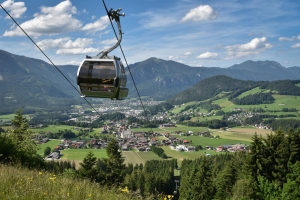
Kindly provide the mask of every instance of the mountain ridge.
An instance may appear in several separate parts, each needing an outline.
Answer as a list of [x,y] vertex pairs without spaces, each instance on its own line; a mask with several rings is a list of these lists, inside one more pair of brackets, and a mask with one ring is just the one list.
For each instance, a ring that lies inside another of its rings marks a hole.
[[[191,67],[187,65],[170,60],[168,61],[154,57],[129,65],[130,70],[137,88],[141,96],[148,96],[156,100],[166,100],[183,91],[193,86],[199,82],[207,78],[219,75],[223,75],[241,80],[270,81],[288,79],[295,80],[300,78],[300,67],[295,67],[285,68],[275,61],[249,61],[226,68],[214,67]],[[0,102],[3,106],[0,110],[0,114],[4,109],[10,112],[14,111],[19,107],[32,107],[37,106],[43,108],[50,108],[54,105],[66,104],[69,105],[81,100],[80,96],[62,75],[50,64],[41,60],[13,54],[0,49]],[[70,65],[56,66],[69,80],[76,89],[76,77],[78,66]],[[137,92],[129,74],[128,79],[129,97],[135,97]]]

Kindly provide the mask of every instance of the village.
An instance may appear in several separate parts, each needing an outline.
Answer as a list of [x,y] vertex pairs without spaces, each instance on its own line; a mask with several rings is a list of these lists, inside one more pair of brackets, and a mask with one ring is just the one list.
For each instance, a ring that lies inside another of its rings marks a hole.
[[[201,150],[209,150],[219,152],[230,152],[247,151],[248,145],[242,144],[236,144],[217,146],[216,147],[210,146],[205,146],[197,145],[193,144],[191,140],[187,140],[189,136],[194,136],[205,137],[213,139],[219,139],[219,136],[212,136],[209,131],[199,132],[195,133],[191,131],[181,132],[183,131],[177,131],[170,133],[157,133],[155,132],[150,134],[149,132],[135,132],[129,129],[127,130],[123,127],[119,127],[118,131],[114,131],[113,134],[116,140],[118,140],[120,151],[127,151],[146,152],[151,151],[151,146],[160,147],[165,146],[170,147],[173,151],[188,152],[193,152]],[[105,149],[109,141],[109,137],[105,138],[99,139],[91,138],[93,139],[76,139],[78,138],[70,139],[60,139],[60,144],[56,145],[58,146],[51,147],[52,151],[45,159],[48,160],[55,160],[61,158],[61,151],[71,149]],[[40,137],[36,136],[38,144],[46,143],[50,140],[45,133],[39,133]],[[176,125],[168,123],[169,124],[161,124],[160,127],[171,127]],[[114,129],[111,127],[105,127],[104,130]],[[205,154],[209,156],[211,154]]]

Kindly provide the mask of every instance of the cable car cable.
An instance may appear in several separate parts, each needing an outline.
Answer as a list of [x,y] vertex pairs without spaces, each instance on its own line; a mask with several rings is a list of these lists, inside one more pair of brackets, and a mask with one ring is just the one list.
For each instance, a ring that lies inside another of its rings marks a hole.
[[[81,97],[81,93],[78,90],[71,82],[62,72],[52,61],[44,52],[34,41],[26,32],[16,21],[6,10],[0,3],[1,8],[2,8],[6,13],[14,22],[23,32],[31,41],[40,51],[48,60],[59,72],[70,84],[80,95]],[[92,105],[85,97],[83,97],[85,100],[90,106],[98,115],[104,119],[102,116]]]
[[[144,111],[145,115],[146,118],[150,125],[150,121],[146,113],[146,110],[143,103],[140,95],[135,82],[130,69],[126,58],[122,48],[121,44],[119,44],[120,49],[122,53],[124,59],[126,63],[126,65],[128,69],[129,73],[131,77],[137,93],[140,100],[140,102]],[[102,0],[104,6],[107,13],[107,15],[109,19],[113,30],[116,38],[118,39],[117,34],[113,25],[111,18],[109,16],[109,12],[106,5],[104,0]],[[151,130],[152,132],[152,127]]]

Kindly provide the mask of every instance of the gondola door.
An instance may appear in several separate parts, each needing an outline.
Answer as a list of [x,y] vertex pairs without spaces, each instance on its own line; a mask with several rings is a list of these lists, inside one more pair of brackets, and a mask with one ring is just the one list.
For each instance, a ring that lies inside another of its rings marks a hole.
[[79,87],[82,94],[87,97],[104,98],[112,98],[115,90],[114,80],[116,76],[115,61],[110,59],[104,60],[92,60],[86,59],[82,64],[78,72],[78,76],[77,83]]

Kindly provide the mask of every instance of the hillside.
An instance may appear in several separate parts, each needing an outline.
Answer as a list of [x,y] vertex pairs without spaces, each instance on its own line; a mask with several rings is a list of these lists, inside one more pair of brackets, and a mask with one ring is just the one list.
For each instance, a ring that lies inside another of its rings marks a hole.
[[222,92],[225,92],[227,97],[232,100],[242,93],[252,89],[252,88],[257,87],[266,90],[270,91],[275,94],[284,95],[291,95],[300,96],[300,87],[296,86],[296,84],[300,83],[300,80],[283,80],[270,82],[268,81],[252,81],[240,80],[221,75],[220,76],[216,76],[205,79],[196,84],[192,87],[181,92],[176,95],[168,100],[167,102],[171,104],[176,105],[193,101],[200,101],[207,100],[213,98],[219,98],[215,97]]
[[[60,73],[57,69],[48,63],[40,60],[12,54],[8,52],[0,50],[0,100],[1,106],[0,113],[4,114],[13,112],[20,106],[26,113],[30,112],[34,112],[39,109],[53,110],[57,109],[61,110],[68,109],[70,105],[84,103],[80,96],[64,77]],[[177,62],[164,60],[156,58],[150,58],[144,61],[129,65],[133,78],[141,96],[147,96],[157,100],[166,100],[176,95],[175,99],[179,97],[177,94],[189,88],[203,80],[207,78],[219,75],[224,75],[236,79],[242,80],[271,81],[287,79],[293,80],[300,79],[300,67],[295,67],[285,68],[275,61],[248,61],[228,68],[210,67],[191,67]],[[65,75],[76,88],[76,75],[78,66],[66,65],[64,66],[58,66],[59,70]],[[135,97],[137,93],[129,74],[128,79],[129,97]],[[218,94],[217,91],[210,91],[210,95]]]
[[[72,104],[78,103],[81,100],[79,95],[76,96],[76,91],[59,72],[55,67],[43,61],[22,56],[15,55],[4,51],[0,51],[0,104],[2,105],[0,111],[2,113],[11,113],[19,107],[20,107],[26,112],[31,112],[39,108],[42,109],[63,109]],[[69,70],[75,66],[65,66],[60,68],[67,78],[69,78],[75,84],[75,78],[74,73]]]
[[[22,168],[16,168],[11,166],[7,166],[0,164],[0,199],[50,199],[54,200],[69,199],[77,200],[90,199],[109,199],[113,200],[140,199],[136,197],[129,197],[129,195],[115,188],[109,188],[103,185],[99,188],[99,184],[94,183],[84,180],[80,180],[70,177],[60,175],[56,177],[56,176],[48,172],[43,172],[35,170],[30,170]],[[76,187],[74,187],[74,181],[76,181]]]

